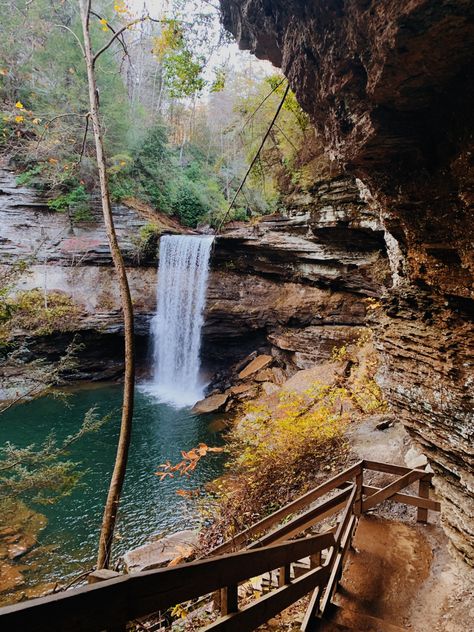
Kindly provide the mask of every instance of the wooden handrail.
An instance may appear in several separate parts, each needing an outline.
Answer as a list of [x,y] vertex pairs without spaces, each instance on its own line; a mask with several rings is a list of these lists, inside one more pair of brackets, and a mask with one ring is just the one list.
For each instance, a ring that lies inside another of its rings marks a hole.
[[336,513],[346,505],[347,498],[350,497],[352,486],[339,492],[326,501],[315,507],[303,513],[298,515],[278,529],[259,539],[251,543],[246,549],[249,550],[275,543],[289,538],[304,531],[318,522]]
[[245,551],[161,569],[126,576],[77,589],[3,608],[0,612],[1,628],[7,630],[24,630],[30,632],[80,632],[95,632],[120,626],[127,622],[173,606],[180,602],[202,596],[222,588],[286,565],[334,545],[334,535],[330,532],[323,534],[270,546],[255,551]]
[[[0,608],[0,629],[31,632],[98,632],[105,629],[123,629],[127,622],[219,590],[224,590],[221,612],[223,616],[205,629],[210,631],[241,632],[252,630],[308,593],[313,592],[302,629],[307,629],[314,617],[321,617],[328,604],[340,578],[360,514],[386,501],[401,502],[418,508],[417,521],[427,521],[428,510],[440,511],[439,503],[429,498],[429,486],[432,474],[419,469],[365,460],[359,462],[238,534],[212,551],[213,556],[203,560],[118,578],[11,606]],[[275,569],[280,569],[279,588],[239,609],[238,598],[238,583]],[[288,540],[329,516],[339,512],[343,507],[344,511],[336,527],[320,534],[292,541]],[[290,580],[290,565],[303,558],[320,559],[322,550],[327,550],[323,566],[311,567],[303,576]],[[364,484],[365,469],[395,475],[396,479],[382,488]],[[401,493],[403,489],[419,480],[418,496]],[[227,554],[223,552],[246,544],[247,550]],[[327,493],[334,495],[315,506],[310,506]],[[282,519],[293,516],[289,521],[281,525]]]
[[254,536],[261,534],[282,521],[286,517],[308,506],[325,494],[333,490],[344,482],[352,480],[356,475],[362,471],[363,461],[359,461],[358,463],[329,479],[317,487],[303,495],[241,532],[222,544],[214,548],[209,555],[218,555],[238,547],[243,544],[248,544]]

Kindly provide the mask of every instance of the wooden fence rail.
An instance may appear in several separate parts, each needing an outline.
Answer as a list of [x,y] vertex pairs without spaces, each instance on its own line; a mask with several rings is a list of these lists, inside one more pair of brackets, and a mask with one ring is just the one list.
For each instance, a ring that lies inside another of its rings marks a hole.
[[[428,497],[432,474],[421,470],[371,461],[360,461],[214,549],[210,558],[167,568],[124,576],[0,609],[0,629],[5,631],[52,632],[92,632],[125,630],[127,622],[148,616],[159,611],[164,611],[177,604],[220,591],[221,618],[203,629],[230,632],[246,632],[254,629],[306,595],[312,593],[302,628],[308,631],[323,615],[337,588],[360,515],[385,501],[398,502],[417,507],[417,520],[426,522],[429,511],[439,511],[439,504]],[[259,598],[239,607],[238,587],[240,583],[279,568],[277,588]],[[397,477],[383,488],[364,483],[365,471],[381,472]],[[289,541],[291,537],[303,534],[323,520],[342,511],[336,527],[326,525],[323,532]],[[301,560],[309,557],[312,562],[303,574],[291,574],[292,566],[302,568]],[[400,492],[418,482],[418,495]]]

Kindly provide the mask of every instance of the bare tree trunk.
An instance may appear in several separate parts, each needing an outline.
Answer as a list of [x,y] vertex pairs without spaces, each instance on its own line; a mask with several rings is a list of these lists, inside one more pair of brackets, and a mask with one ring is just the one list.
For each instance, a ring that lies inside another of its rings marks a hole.
[[125,339],[125,375],[122,408],[121,425],[114,468],[104,511],[99,543],[97,569],[107,568],[110,564],[113,538],[120,497],[124,481],[131,435],[135,378],[133,309],[126,271],[122,255],[118,243],[112,214],[102,134],[99,115],[99,107],[93,55],[89,30],[90,0],[79,0],[80,5],[84,44],[84,52],[87,71],[90,106],[90,117],[93,128],[100,185],[102,206],[105,225],[113,262],[119,284],[124,323]]

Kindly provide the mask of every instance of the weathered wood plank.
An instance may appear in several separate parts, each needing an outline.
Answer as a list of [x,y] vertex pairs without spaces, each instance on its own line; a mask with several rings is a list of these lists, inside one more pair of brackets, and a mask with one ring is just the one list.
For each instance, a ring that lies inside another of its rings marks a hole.
[[[439,512],[441,510],[441,506],[440,502],[427,498],[422,498],[418,496],[414,496],[407,494],[397,492],[387,500],[394,502],[397,502],[416,507],[421,507],[430,510]],[[363,488],[363,493],[367,495],[380,491],[382,488],[364,485]]]
[[361,461],[308,492],[272,514],[264,518],[247,529],[237,534],[230,540],[216,547],[211,551],[210,555],[217,555],[237,548],[241,545],[250,542],[253,537],[266,531],[277,524],[283,519],[309,505],[328,492],[345,482],[351,482],[354,477],[361,471],[362,465]]
[[221,615],[224,616],[238,611],[238,584],[234,584],[221,589],[221,599],[220,601]]
[[320,585],[314,589],[312,594],[307,608],[301,625],[301,632],[309,632],[315,628],[315,623],[322,593],[322,589]]
[[[430,481],[425,478],[421,478],[419,482],[419,486],[418,495],[422,498],[429,499]],[[418,506],[417,515],[417,521],[419,522],[426,523],[428,520],[428,508]]]
[[302,532],[317,522],[335,513],[345,506],[347,499],[351,492],[351,488],[340,491],[331,498],[317,506],[308,510],[289,521],[277,530],[268,534],[257,540],[248,546],[246,550],[252,550],[287,539]]
[[120,626],[125,622],[161,610],[165,610],[177,603],[204,595],[290,563],[331,546],[335,540],[332,532],[267,547],[261,550],[241,552],[206,560],[182,564],[172,568],[159,569],[122,577],[0,609],[0,630],[26,630],[33,632],[95,632]]
[[344,530],[341,531],[339,543],[331,552],[328,567],[331,568],[329,579],[325,588],[324,594],[321,600],[320,605],[319,616],[323,616],[325,611],[333,596],[337,583],[342,575],[343,567],[347,552],[350,546],[357,518],[349,513],[348,520],[345,524]]
[[[368,460],[363,460],[363,468],[369,470],[398,475],[403,475],[413,471],[412,469],[404,466],[397,465],[380,462],[376,461]],[[422,471],[426,474],[430,479],[434,474],[425,472],[422,470],[415,470],[418,471]]]
[[390,498],[395,493],[415,482],[424,476],[425,472],[418,470],[411,470],[387,486],[383,488],[363,501],[362,506],[362,511],[365,512],[384,501]]
[[214,623],[204,628],[202,632],[248,632],[255,629],[308,593],[317,585],[323,585],[326,581],[330,570],[326,567],[320,567],[309,572],[287,585],[277,589],[257,600],[245,606],[237,613],[220,619]]

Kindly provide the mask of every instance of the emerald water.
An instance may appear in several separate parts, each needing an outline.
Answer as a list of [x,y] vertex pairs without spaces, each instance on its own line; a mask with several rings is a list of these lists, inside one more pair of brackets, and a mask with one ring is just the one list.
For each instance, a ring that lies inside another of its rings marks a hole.
[[[81,469],[86,470],[80,486],[68,497],[50,506],[34,507],[48,518],[48,525],[39,533],[39,548],[18,561],[29,566],[24,575],[29,585],[64,579],[92,566],[95,558],[102,513],[114,460],[120,419],[121,386],[88,386],[68,393],[67,403],[50,395],[19,405],[3,414],[0,425],[0,442],[9,441],[19,446],[41,443],[52,430],[60,440],[78,430],[85,412],[95,405],[99,414],[115,413],[110,421],[96,433],[90,433],[71,447],[70,458],[81,463]],[[209,431],[209,420],[192,415],[188,409],[175,409],[138,390],[136,396],[132,441],[126,479],[121,502],[114,549],[114,558],[131,548],[142,544],[154,534],[164,534],[195,526],[199,523],[195,502],[176,494],[177,489],[196,489],[219,475],[223,466],[223,455],[214,454],[202,460],[190,478],[179,477],[161,482],[154,474],[158,466],[168,460],[175,462],[181,460],[181,450],[188,450],[201,442],[213,445],[221,444],[219,436]]]

